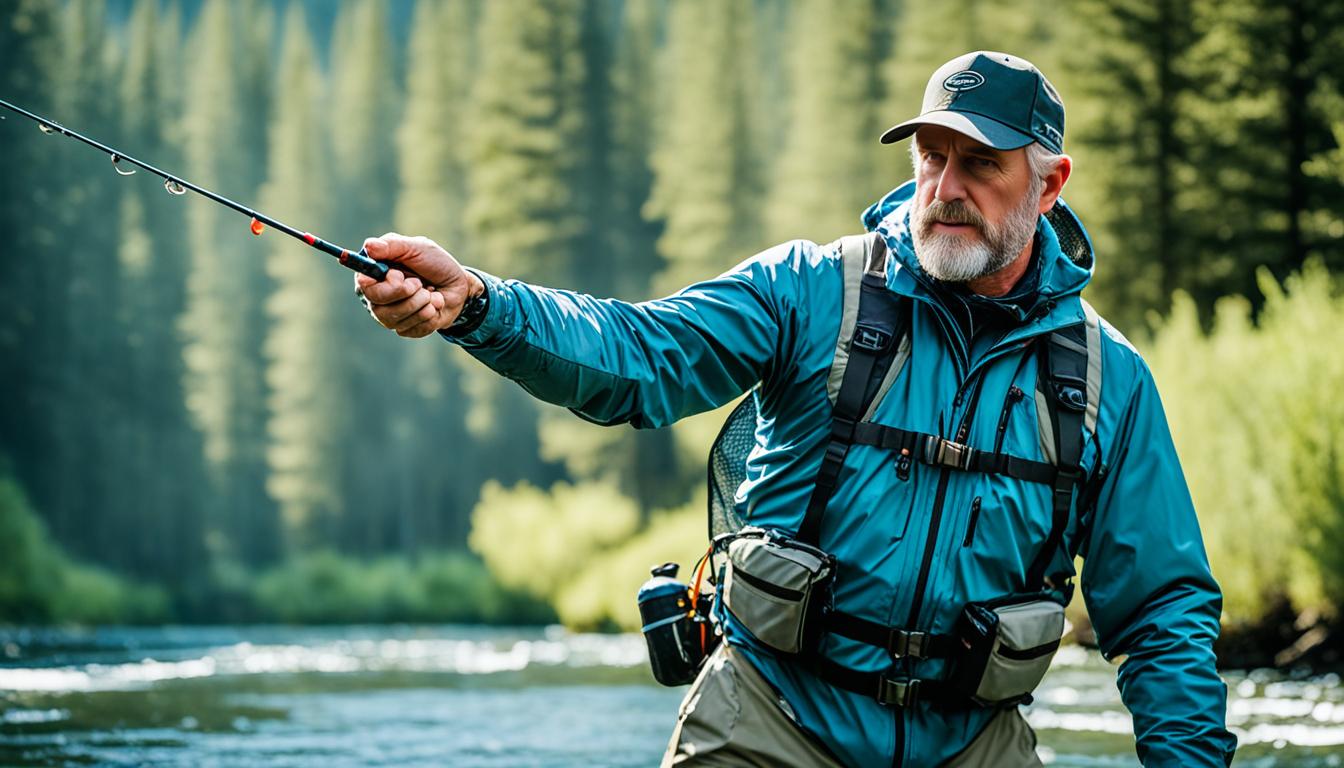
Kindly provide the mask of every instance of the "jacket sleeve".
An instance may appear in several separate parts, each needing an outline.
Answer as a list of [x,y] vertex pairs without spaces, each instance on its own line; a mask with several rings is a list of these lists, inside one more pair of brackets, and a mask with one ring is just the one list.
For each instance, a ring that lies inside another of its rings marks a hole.
[[1212,645],[1218,634],[1222,597],[1209,566],[1197,520],[1155,384],[1146,365],[1137,359],[1136,383],[1120,413],[1109,453],[1111,464],[1100,491],[1084,553],[1082,592],[1103,653],[1109,659],[1125,656],[1116,678],[1123,702],[1132,714],[1138,755],[1144,766],[1223,766],[1230,763],[1237,739],[1225,729],[1226,687],[1216,672]]
[[783,327],[794,314],[801,268],[818,268],[812,243],[794,242],[767,250],[714,279],[696,283],[667,298],[632,304],[480,274],[490,295],[487,312],[480,326],[462,338],[445,337],[497,372],[513,380],[539,399],[572,409],[578,415],[601,424],[629,423],[638,428],[658,428],[729,402],[762,379],[778,361]]

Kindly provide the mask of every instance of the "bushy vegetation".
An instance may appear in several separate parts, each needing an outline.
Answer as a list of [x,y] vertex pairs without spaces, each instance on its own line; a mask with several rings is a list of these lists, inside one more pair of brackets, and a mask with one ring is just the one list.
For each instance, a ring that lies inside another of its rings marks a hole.
[[7,621],[53,623],[148,623],[163,620],[168,614],[168,596],[162,588],[139,585],[120,578],[102,569],[72,560],[51,540],[44,525],[32,509],[24,492],[12,478],[0,476],[0,616]]
[[424,557],[414,563],[393,556],[363,563],[328,551],[300,555],[281,567],[260,575],[254,587],[256,615],[264,620],[291,623],[363,623],[404,622],[521,624],[554,622],[554,613],[544,604],[517,591],[501,587],[479,560],[464,554],[443,554]]
[[1331,613],[1344,603],[1344,400],[1339,393],[1344,374],[1344,302],[1339,285],[1320,264],[1312,264],[1280,284],[1264,270],[1259,276],[1265,304],[1254,320],[1250,302],[1237,296],[1218,301],[1211,330],[1202,330],[1191,298],[1179,293],[1171,316],[1159,324],[1146,352],[1160,386],[1168,416],[1199,513],[1212,565],[1225,593],[1225,621],[1241,624],[1261,619],[1277,599],[1288,598],[1296,609]]

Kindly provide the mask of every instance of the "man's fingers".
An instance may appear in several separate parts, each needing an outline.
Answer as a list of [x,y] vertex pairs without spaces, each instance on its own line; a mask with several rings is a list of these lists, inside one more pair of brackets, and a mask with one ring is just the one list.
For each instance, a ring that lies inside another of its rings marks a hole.
[[373,309],[374,314],[381,324],[388,328],[395,328],[404,320],[414,315],[422,309],[428,306],[432,307],[431,300],[432,293],[425,290],[420,290],[404,300],[390,304],[382,305],[375,305]]
[[393,329],[399,332],[403,330],[408,329],[425,322],[430,321],[439,316],[439,310],[433,306],[432,302],[427,302],[415,312],[407,316],[396,324]]
[[376,260],[382,261],[399,262],[411,256],[418,254],[424,247],[424,238],[411,238],[395,233],[387,233],[380,237],[365,239],[363,246],[366,254]]
[[433,321],[424,321],[409,329],[396,331],[397,335],[403,338],[422,338],[431,334],[438,330]]
[[422,288],[422,281],[417,278],[404,278],[402,271],[395,269],[390,269],[383,281],[374,283],[362,289],[366,298],[374,305],[389,305],[406,299]]

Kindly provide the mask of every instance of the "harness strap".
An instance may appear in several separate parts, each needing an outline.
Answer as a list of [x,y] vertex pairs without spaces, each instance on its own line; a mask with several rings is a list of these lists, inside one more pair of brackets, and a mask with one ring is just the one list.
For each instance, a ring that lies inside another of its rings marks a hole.
[[1074,490],[1084,478],[1081,464],[1084,425],[1089,409],[1089,353],[1086,327],[1080,324],[1052,332],[1038,357],[1040,368],[1038,383],[1047,389],[1044,399],[1049,412],[1057,454],[1057,474],[1052,484],[1052,526],[1048,537],[1027,572],[1027,584],[1032,588],[1042,584],[1051,589],[1064,588],[1064,584],[1054,583],[1053,574],[1047,572],[1059,549],[1069,520]]
[[928,465],[970,472],[1004,475],[1025,481],[1051,485],[1056,484],[1060,470],[1055,465],[1001,453],[980,450],[936,435],[912,431],[865,421],[855,426],[853,433],[853,443],[889,449]]
[[874,672],[859,672],[822,658],[811,669],[818,677],[835,686],[854,693],[875,698],[879,703],[889,706],[911,707],[920,702],[939,704],[950,704],[958,698],[949,685],[940,680],[895,676]]
[[839,611],[826,615],[825,622],[827,631],[870,645],[885,649],[893,658],[948,658],[960,649],[961,645],[954,635],[928,633],[887,626]]
[[837,486],[845,458],[853,441],[854,433],[874,389],[880,382],[896,351],[896,342],[902,334],[902,320],[898,308],[898,298],[887,289],[882,271],[871,268],[874,263],[885,263],[886,251],[885,241],[878,235],[841,239],[841,253],[862,247],[864,256],[861,263],[868,266],[862,274],[856,321],[847,351],[847,359],[835,401],[830,435],[808,504],[796,538],[803,543],[818,547],[822,523],[827,505]]

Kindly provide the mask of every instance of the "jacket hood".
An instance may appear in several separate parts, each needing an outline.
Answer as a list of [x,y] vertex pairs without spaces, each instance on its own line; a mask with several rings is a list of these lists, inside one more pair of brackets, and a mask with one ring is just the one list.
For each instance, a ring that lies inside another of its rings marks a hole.
[[[1036,302],[1059,301],[1065,297],[1078,295],[1092,278],[1094,255],[1090,238],[1079,220],[1061,196],[1052,209],[1038,219],[1037,232],[1041,243]],[[918,285],[922,290],[928,290],[934,280],[923,271],[915,255],[909,225],[915,187],[912,179],[891,191],[869,207],[862,216],[865,230],[882,234],[893,257],[888,264],[888,285],[900,293],[912,293]]]

